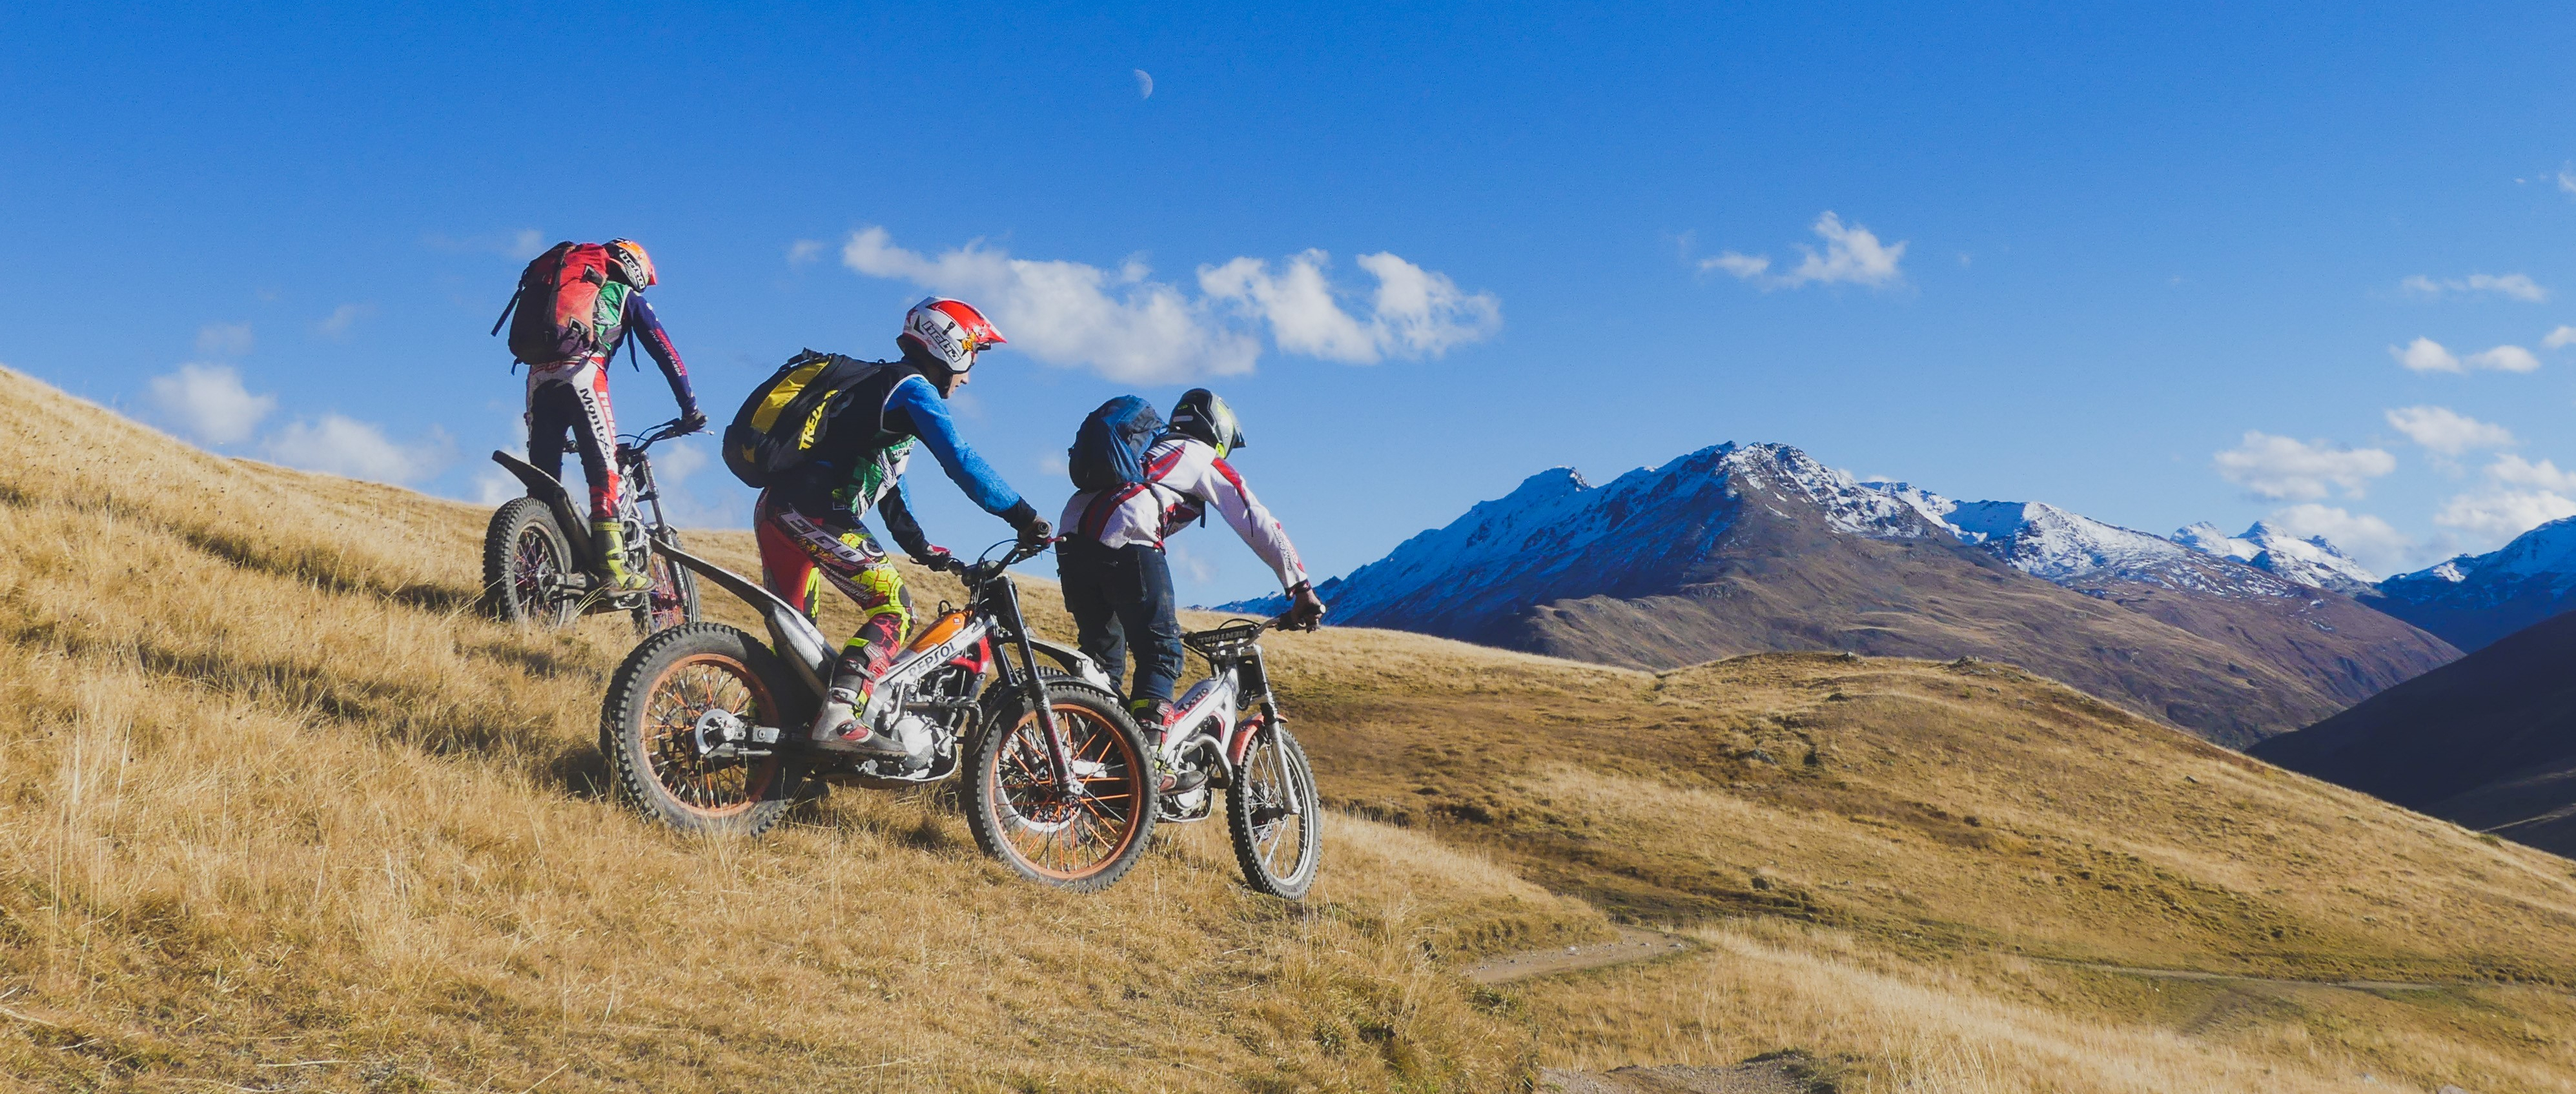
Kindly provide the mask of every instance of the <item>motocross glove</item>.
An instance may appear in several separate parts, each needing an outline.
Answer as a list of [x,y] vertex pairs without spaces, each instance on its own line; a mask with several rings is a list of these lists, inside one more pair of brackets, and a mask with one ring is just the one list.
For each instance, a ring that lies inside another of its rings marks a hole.
[[1327,608],[1313,590],[1311,582],[1301,582],[1289,591],[1292,606],[1279,620],[1282,629],[1316,630]]
[[1018,544],[1021,550],[1035,550],[1051,542],[1054,537],[1054,531],[1052,525],[1042,517],[1032,517],[1018,528]]

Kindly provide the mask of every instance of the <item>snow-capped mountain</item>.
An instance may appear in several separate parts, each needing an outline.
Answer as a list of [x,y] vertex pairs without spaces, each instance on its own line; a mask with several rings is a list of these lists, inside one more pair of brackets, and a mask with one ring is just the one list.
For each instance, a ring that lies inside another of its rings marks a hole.
[[[1319,588],[1337,624],[1389,627],[1638,667],[1666,667],[1759,650],[1819,649],[1944,658],[1971,655],[2012,661],[2235,745],[2315,720],[2372,692],[2458,656],[2449,645],[2337,595],[2302,586],[2241,561],[2039,503],[1961,502],[1904,483],[1862,482],[1789,446],[1722,444],[1594,486],[1570,467],[1543,471],[1446,525],[1409,538],[1385,557]],[[1222,607],[1255,613],[1285,606],[1267,598]]]
[[2495,552],[2477,556],[2462,555],[2423,570],[2394,576],[2378,585],[2379,599],[2372,603],[2382,610],[2442,636],[2464,649],[2475,650],[2501,637],[2576,606],[2576,518],[2566,518],[2531,529]]
[[2022,571],[2069,587],[2112,578],[2222,597],[2241,596],[2301,597],[2308,592],[2266,573],[2159,536],[2098,521],[2045,503],[1983,501],[1958,504],[1945,518],[1964,539],[1977,544]]
[[2379,578],[2321,536],[2297,538],[2265,521],[2258,521],[2240,536],[2227,536],[2216,526],[2202,521],[2177,530],[2173,540],[2205,553],[2233,558],[2296,583],[2357,596],[2372,593]]

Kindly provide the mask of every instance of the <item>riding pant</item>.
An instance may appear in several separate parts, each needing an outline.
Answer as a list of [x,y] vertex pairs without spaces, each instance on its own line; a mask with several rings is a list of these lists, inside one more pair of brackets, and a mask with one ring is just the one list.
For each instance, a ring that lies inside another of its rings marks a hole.
[[898,570],[870,532],[847,511],[831,507],[800,507],[766,490],[755,505],[755,526],[766,586],[812,618],[818,614],[821,586],[826,580],[857,604],[863,615],[860,626],[844,646],[842,666],[863,672],[870,682],[880,677],[910,634],[911,603]]
[[617,435],[609,398],[607,369],[603,358],[592,358],[559,364],[531,366],[527,380],[528,461],[535,468],[559,479],[568,430],[589,486],[590,518],[596,522],[616,519],[621,481],[615,453]]

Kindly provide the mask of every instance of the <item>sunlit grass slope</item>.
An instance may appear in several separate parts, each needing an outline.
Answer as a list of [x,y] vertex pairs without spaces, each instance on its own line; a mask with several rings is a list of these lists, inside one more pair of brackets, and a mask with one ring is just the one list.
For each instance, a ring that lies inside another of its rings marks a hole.
[[[1385,635],[1327,634],[1280,643],[1284,698],[1327,767],[1326,791],[1347,808],[1483,850],[1537,882],[1639,920],[1686,925],[1713,945],[1695,957],[1522,987],[1551,1065],[1721,1063],[1792,1047],[1843,1060],[1878,1089],[2030,1090],[2345,1089],[2360,1079],[2480,1090],[2576,1090],[2576,864],[2258,763],[2006,666],[1770,653],[1655,675],[1526,658],[1511,675],[1455,671],[1479,659],[1433,646],[1397,647]],[[2231,981],[2157,979],[2087,967],[2105,965],[2301,980],[2371,980],[2433,985],[2370,991]],[[1951,1051],[1963,1037],[1985,1043],[1966,1057]]]
[[1481,1011],[1440,963],[1452,949],[1526,946],[1597,927],[1597,916],[1420,834],[1353,821],[1336,827],[1330,869],[1303,908],[1247,895],[1217,832],[1185,832],[1105,896],[1040,891],[979,858],[956,819],[919,799],[848,793],[771,840],[712,844],[674,837],[595,797],[597,697],[632,638],[606,618],[568,636],[515,633],[472,615],[482,511],[395,490],[213,458],[10,374],[0,378],[0,688],[14,727],[0,779],[0,1088],[505,1090],[982,1089],[1505,1089],[1524,1071],[1532,1043],[1525,1026]]
[[[1031,887],[978,857],[956,818],[927,797],[844,792],[758,843],[679,839],[598,797],[597,697],[631,638],[618,620],[552,636],[492,626],[471,611],[482,509],[209,456],[10,373],[0,382],[0,687],[18,728],[0,761],[0,1090],[1524,1090],[1534,1067],[1718,1062],[1799,1049],[1848,1091],[2353,1090],[2461,1085],[2475,1092],[2576,1089],[2576,895],[2566,863],[2239,758],[2004,667],[1771,654],[1653,676],[1382,632],[1342,630],[1272,640],[1283,696],[1333,801],[1359,815],[1334,822],[1317,895],[1298,907],[1245,894],[1216,830],[1181,830],[1108,894],[1080,898]],[[1601,936],[1598,911],[1683,927],[1706,945],[1673,959],[1477,991],[1453,971],[1468,956]],[[2095,964],[2429,984],[2372,989],[2149,979]],[[703,534],[709,553],[750,570],[748,536]],[[1029,583],[1039,625],[1063,633],[1051,588]]]

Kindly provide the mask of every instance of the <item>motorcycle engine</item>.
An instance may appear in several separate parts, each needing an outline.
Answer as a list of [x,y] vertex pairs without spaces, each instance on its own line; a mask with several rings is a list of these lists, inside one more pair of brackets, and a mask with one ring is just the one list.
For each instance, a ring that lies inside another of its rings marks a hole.
[[907,752],[903,764],[905,771],[918,771],[928,766],[937,743],[937,728],[928,720],[917,714],[907,713],[898,717],[889,731]]

